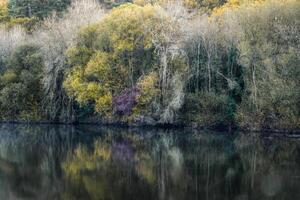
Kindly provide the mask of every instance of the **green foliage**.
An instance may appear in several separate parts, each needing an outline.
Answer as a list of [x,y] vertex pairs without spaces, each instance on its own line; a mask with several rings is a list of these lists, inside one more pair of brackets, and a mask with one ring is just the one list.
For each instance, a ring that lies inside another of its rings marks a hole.
[[38,19],[34,17],[30,18],[26,17],[22,18],[10,18],[10,20],[5,24],[7,29],[13,28],[15,26],[19,25],[25,28],[26,31],[30,33],[33,32],[36,27],[38,23]]
[[[300,4],[293,0],[285,1],[248,1],[239,1],[231,0],[223,6],[214,10],[209,22],[211,30],[207,36],[205,32],[200,32],[201,37],[192,39],[190,44],[187,42],[187,50],[189,58],[190,68],[190,77],[187,89],[192,95],[200,93],[199,99],[202,100],[201,91],[211,91],[217,96],[224,95],[233,100],[232,104],[238,109],[232,109],[231,116],[232,121],[237,121],[239,125],[244,127],[267,128],[285,128],[298,127],[299,123],[299,91],[298,87],[299,83],[299,71],[296,66],[299,61],[299,39],[297,39],[297,32],[299,13],[297,12]],[[191,114],[190,120],[197,119],[196,115]],[[202,109],[195,113],[206,113]],[[221,116],[226,116],[220,108]],[[234,31],[229,31],[226,27],[230,27]],[[211,28],[217,23],[217,28]],[[218,101],[211,96],[212,101]],[[191,102],[191,106],[197,102]],[[233,35],[228,35],[227,31]],[[187,96],[187,101],[191,97]]]
[[97,1],[101,3],[101,6],[102,4],[105,8],[110,9],[112,9],[113,8],[121,5],[126,3],[130,3],[133,1],[131,0],[99,0]]
[[186,96],[185,104],[183,106],[181,110],[181,120],[186,123],[196,123],[202,125],[229,125],[233,122],[234,118],[235,108],[235,104],[233,100],[229,97],[225,95],[217,95],[213,93],[199,93],[195,94],[190,94]]
[[[105,1],[104,4],[114,7],[112,3],[123,4],[108,11],[102,19],[103,12],[96,13],[98,9],[95,2],[82,1],[73,4],[66,14],[44,19],[53,11],[62,12],[70,2],[69,0],[54,0],[45,2],[41,0],[7,1],[0,0],[0,21],[1,25],[0,50],[1,67],[0,72],[0,105],[2,118],[28,118],[41,112],[41,98],[46,99],[46,113],[54,120],[60,120],[61,116],[68,116],[72,121],[76,118],[75,113],[100,116],[105,119],[137,120],[142,119],[156,120],[162,123],[172,123],[179,119],[186,123],[197,123],[201,125],[231,125],[235,123],[242,127],[267,128],[299,128],[300,121],[299,58],[299,2],[295,0],[187,0],[182,3],[160,0],[156,1],[136,0],[134,4],[115,1]],[[85,19],[78,17],[81,10],[76,5],[84,6],[88,11],[93,9],[94,15],[86,14]],[[25,40],[34,41],[39,47],[28,45],[22,46]],[[43,80],[45,93],[41,94],[41,80]],[[25,27],[30,33],[22,31],[17,25]],[[39,49],[44,53],[42,58]],[[199,14],[205,12],[206,16]]]
[[8,1],[4,0],[0,0],[0,24],[4,25],[8,29],[10,29],[17,25],[24,27],[28,32],[32,32],[36,29],[38,24],[41,19],[46,18],[50,13],[55,11],[59,13],[66,9],[69,4],[70,4],[71,0],[51,0],[47,1],[39,0],[10,0]]
[[2,118],[12,119],[19,118],[28,119],[36,118],[40,118],[39,114],[41,94],[41,86],[40,79],[41,81],[42,60],[41,55],[38,53],[39,49],[34,46],[25,45],[18,48],[8,60],[7,63],[7,69],[0,77],[1,82],[0,87],[0,105]]
[[32,17],[43,18],[47,16],[52,12],[55,11],[60,12],[64,10],[70,4],[70,0],[50,0],[46,1],[40,0],[21,0],[23,1],[17,0],[9,0],[8,7],[8,11],[10,16],[14,18],[22,18],[26,17],[30,18]]
[[8,5],[6,1],[3,2],[3,4],[0,0],[0,25],[8,29],[14,28],[12,27],[19,25],[25,28],[28,32],[32,32],[36,26],[38,22],[38,19],[35,17],[20,17],[16,18],[9,15]]
[[287,2],[279,2],[276,4],[269,2],[249,6],[246,11],[243,6],[238,10],[240,18],[240,23],[244,32],[241,42],[237,45],[242,56],[239,60],[244,67],[244,75],[246,90],[242,105],[239,108],[239,120],[243,125],[248,126],[255,123],[257,127],[271,128],[282,127],[299,127],[300,118],[299,107],[299,61],[299,48],[300,42],[298,36],[298,31],[294,29],[299,26],[299,11],[300,3],[292,0]]
[[197,8],[203,12],[210,12],[214,9],[219,7],[226,3],[227,0],[184,0],[184,4],[189,8]]
[[82,105],[87,105],[89,102],[95,104],[95,110],[101,114],[106,115],[111,115],[112,96],[120,94],[126,88],[135,85],[140,76],[153,68],[153,50],[151,40],[151,36],[145,32],[143,27],[145,21],[150,22],[154,19],[154,7],[150,6],[142,7],[131,4],[126,4],[112,10],[99,24],[91,25],[80,31],[78,38],[78,42],[76,46],[68,50],[69,61],[71,66],[76,66],[70,73],[64,84],[70,95],[74,97]]
[[159,89],[157,85],[158,81],[158,74],[154,72],[151,72],[151,73],[143,77],[138,81],[137,86],[140,92],[140,93],[137,98],[137,104],[134,109],[133,111],[133,115],[142,115],[140,114],[148,115],[154,112],[153,109],[155,109],[153,105],[152,104],[152,108],[150,105],[154,102],[155,102],[155,98],[158,97]]
[[200,6],[208,8],[208,9],[212,9],[220,6],[226,3],[226,0],[196,0],[197,2]]

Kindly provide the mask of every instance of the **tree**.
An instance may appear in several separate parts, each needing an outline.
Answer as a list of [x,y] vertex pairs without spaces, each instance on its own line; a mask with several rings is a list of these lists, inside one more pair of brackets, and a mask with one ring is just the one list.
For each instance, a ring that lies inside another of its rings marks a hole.
[[59,16],[55,15],[44,20],[42,27],[33,34],[37,45],[41,47],[41,51],[44,63],[43,76],[43,106],[48,118],[55,121],[60,121],[71,122],[75,120],[75,116],[74,101],[68,97],[63,87],[63,82],[65,78],[65,74],[69,67],[65,53],[66,50],[75,44],[77,33],[81,26],[82,27],[100,20],[104,16],[104,11],[100,5],[93,0],[75,0],[67,10],[63,17],[61,19]]
[[44,18],[54,11],[60,12],[66,9],[68,5],[69,5],[71,1],[69,0],[49,0],[45,2],[46,1],[40,0],[9,0],[8,7],[8,11],[10,16],[16,18],[28,17],[31,18],[31,17]]
[[6,0],[0,0],[0,24],[7,21],[9,19],[8,15],[7,2]]
[[41,118],[40,108],[41,110],[41,82],[42,62],[42,58],[37,47],[28,45],[24,45],[16,49],[8,60],[7,63],[7,69],[0,77],[1,81],[0,90],[0,104],[2,117],[12,119],[18,117],[28,119]]
[[152,25],[155,21],[155,7],[149,5],[144,7],[131,4],[126,4],[112,10],[99,24],[92,25],[82,30],[79,34],[78,41],[76,47],[68,49],[69,61],[73,68],[70,72],[64,84],[70,96],[74,97],[82,106],[91,103],[95,105],[95,110],[99,113],[106,116],[112,114],[112,98],[122,93],[123,90],[134,87],[141,75],[147,74],[155,68],[153,50],[151,35],[144,31],[144,27],[145,23]]
[[245,126],[251,124],[260,127],[268,128],[281,127],[298,127],[300,118],[299,107],[299,89],[297,89],[299,84],[299,68],[297,63],[299,63],[299,46],[300,42],[297,33],[299,30],[299,11],[300,6],[299,2],[293,0],[285,1],[254,1],[253,3],[243,4],[236,8],[236,11],[225,15],[236,15],[239,23],[242,29],[242,34],[236,35],[238,42],[237,47],[240,53],[239,62],[243,67],[245,84],[245,91],[242,102],[237,113],[238,121]]

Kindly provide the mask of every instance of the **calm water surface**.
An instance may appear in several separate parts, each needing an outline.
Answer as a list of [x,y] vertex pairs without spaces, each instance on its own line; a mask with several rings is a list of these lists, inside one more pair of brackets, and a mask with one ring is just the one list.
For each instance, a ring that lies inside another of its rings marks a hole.
[[245,200],[254,199],[268,199],[293,200],[300,199],[300,139],[293,138],[260,137],[256,134],[235,133],[231,135],[219,132],[176,130],[144,129],[127,129],[105,128],[93,126],[6,125],[0,125],[0,200],[6,200],[27,199],[48,200],[62,199],[67,200],[173,200],[221,199]]

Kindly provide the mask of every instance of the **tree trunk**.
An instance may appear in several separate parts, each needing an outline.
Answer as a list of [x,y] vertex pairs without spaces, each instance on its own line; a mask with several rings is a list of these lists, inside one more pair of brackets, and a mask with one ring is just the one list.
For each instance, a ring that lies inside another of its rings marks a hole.
[[208,92],[211,92],[211,56],[209,52],[208,57],[207,65],[208,75]]

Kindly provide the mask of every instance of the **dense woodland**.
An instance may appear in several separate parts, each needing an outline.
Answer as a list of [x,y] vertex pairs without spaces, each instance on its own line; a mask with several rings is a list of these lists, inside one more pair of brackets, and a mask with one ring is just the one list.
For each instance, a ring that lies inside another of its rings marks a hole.
[[260,129],[296,129],[300,127],[300,2],[295,0],[136,0],[132,2],[107,0],[0,0],[0,120],[12,120],[64,122],[68,123],[85,121],[104,122],[121,122],[133,124],[181,124],[205,126],[233,126]]

